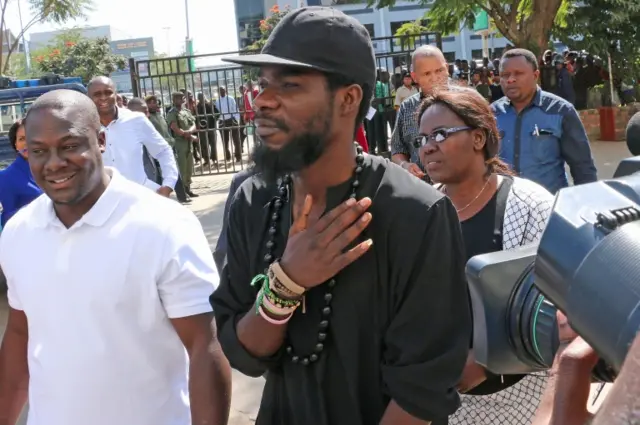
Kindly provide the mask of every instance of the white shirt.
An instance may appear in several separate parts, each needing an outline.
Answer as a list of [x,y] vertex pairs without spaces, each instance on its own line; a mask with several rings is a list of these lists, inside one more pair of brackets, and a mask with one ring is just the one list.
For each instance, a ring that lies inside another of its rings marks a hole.
[[222,120],[228,120],[234,118],[239,124],[240,120],[240,117],[235,99],[228,96],[224,96],[226,97],[221,97],[216,100],[216,108],[220,111]]
[[148,179],[144,168],[143,157],[143,146],[145,146],[152,157],[158,160],[163,176],[163,186],[174,188],[178,177],[178,171],[176,161],[172,149],[163,137],[158,132],[153,125],[142,113],[131,111],[125,108],[118,108],[117,118],[104,128],[106,139],[106,148],[103,159],[105,165],[116,168],[123,176],[135,182],[143,185],[155,191],[160,187],[156,182]]
[[[45,194],[18,212],[3,231],[0,241],[0,264],[7,278],[9,303],[12,308],[25,311],[29,326],[28,361],[30,376],[28,425],[190,425],[187,353],[170,320],[213,311],[207,299],[217,286],[218,279],[209,245],[198,219],[186,208],[127,180],[114,170],[110,170],[113,176],[108,188],[88,213],[67,230],[57,217],[50,199]],[[36,257],[37,266],[30,262]]]

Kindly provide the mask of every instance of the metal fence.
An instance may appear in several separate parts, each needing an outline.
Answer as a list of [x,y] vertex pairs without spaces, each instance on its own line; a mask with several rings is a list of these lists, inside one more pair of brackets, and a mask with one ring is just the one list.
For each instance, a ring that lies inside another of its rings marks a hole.
[[[221,62],[221,58],[251,53],[244,51],[213,54],[139,60],[130,59],[129,64],[131,75],[132,89],[134,96],[143,98],[152,94],[162,103],[165,114],[171,106],[171,94],[183,90],[187,96],[187,107],[196,117],[198,141],[194,143],[194,175],[238,172],[248,165],[250,151],[256,142],[252,120],[251,97],[255,95],[256,69]],[[373,38],[378,68],[384,68],[389,74],[390,78],[380,82],[387,88],[383,91],[389,95],[373,101],[388,125],[393,126],[395,113],[393,106],[393,93],[397,84],[401,84],[401,71],[409,69],[411,53],[418,45],[431,44],[441,47],[441,37],[435,33],[426,33],[413,36]],[[374,136],[374,128],[368,129],[369,137],[389,137],[389,126],[385,124],[384,136]],[[226,99],[220,96],[221,89],[226,90]]]

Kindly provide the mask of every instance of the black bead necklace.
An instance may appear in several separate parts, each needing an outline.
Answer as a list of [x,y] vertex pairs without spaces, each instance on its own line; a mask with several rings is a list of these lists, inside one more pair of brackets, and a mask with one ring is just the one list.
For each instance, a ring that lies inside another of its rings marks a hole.
[[[290,342],[287,343],[286,350],[293,363],[297,363],[306,366],[317,361],[324,348],[324,344],[327,337],[330,322],[332,294],[334,288],[336,284],[335,278],[331,278],[327,283],[324,298],[324,304],[321,310],[321,320],[318,326],[317,342],[312,353],[302,356],[294,352],[294,350]],[[279,197],[273,201],[272,206],[271,222],[268,231],[269,236],[266,245],[266,253],[263,260],[269,265],[274,261],[274,256],[275,240],[278,233],[278,226],[284,204],[283,199],[286,199],[291,190],[291,175],[283,177],[279,187]],[[351,189],[350,198],[356,198],[356,191],[360,184],[359,177],[363,169],[364,156],[361,146],[355,142],[356,150],[356,167],[354,171],[354,180],[351,185]]]

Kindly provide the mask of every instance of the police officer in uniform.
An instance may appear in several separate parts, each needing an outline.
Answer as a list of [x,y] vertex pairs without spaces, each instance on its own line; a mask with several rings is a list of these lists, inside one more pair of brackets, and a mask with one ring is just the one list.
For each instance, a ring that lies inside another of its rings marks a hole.
[[176,153],[178,166],[187,195],[192,198],[199,196],[191,191],[191,184],[194,162],[192,154],[193,150],[193,143],[199,139],[194,135],[197,131],[195,118],[188,109],[183,107],[185,100],[185,95],[179,91],[172,94],[172,100],[173,106],[169,111],[167,115],[167,122],[174,135]]

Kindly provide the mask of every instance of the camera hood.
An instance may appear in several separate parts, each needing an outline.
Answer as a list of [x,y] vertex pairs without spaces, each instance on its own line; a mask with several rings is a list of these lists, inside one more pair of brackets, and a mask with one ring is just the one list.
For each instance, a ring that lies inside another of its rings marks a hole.
[[620,179],[601,181],[559,190],[553,211],[539,245],[535,265],[535,284],[559,309],[566,313],[572,327],[590,344],[615,371],[619,371],[630,345],[634,339],[640,325],[640,175],[634,175]]

